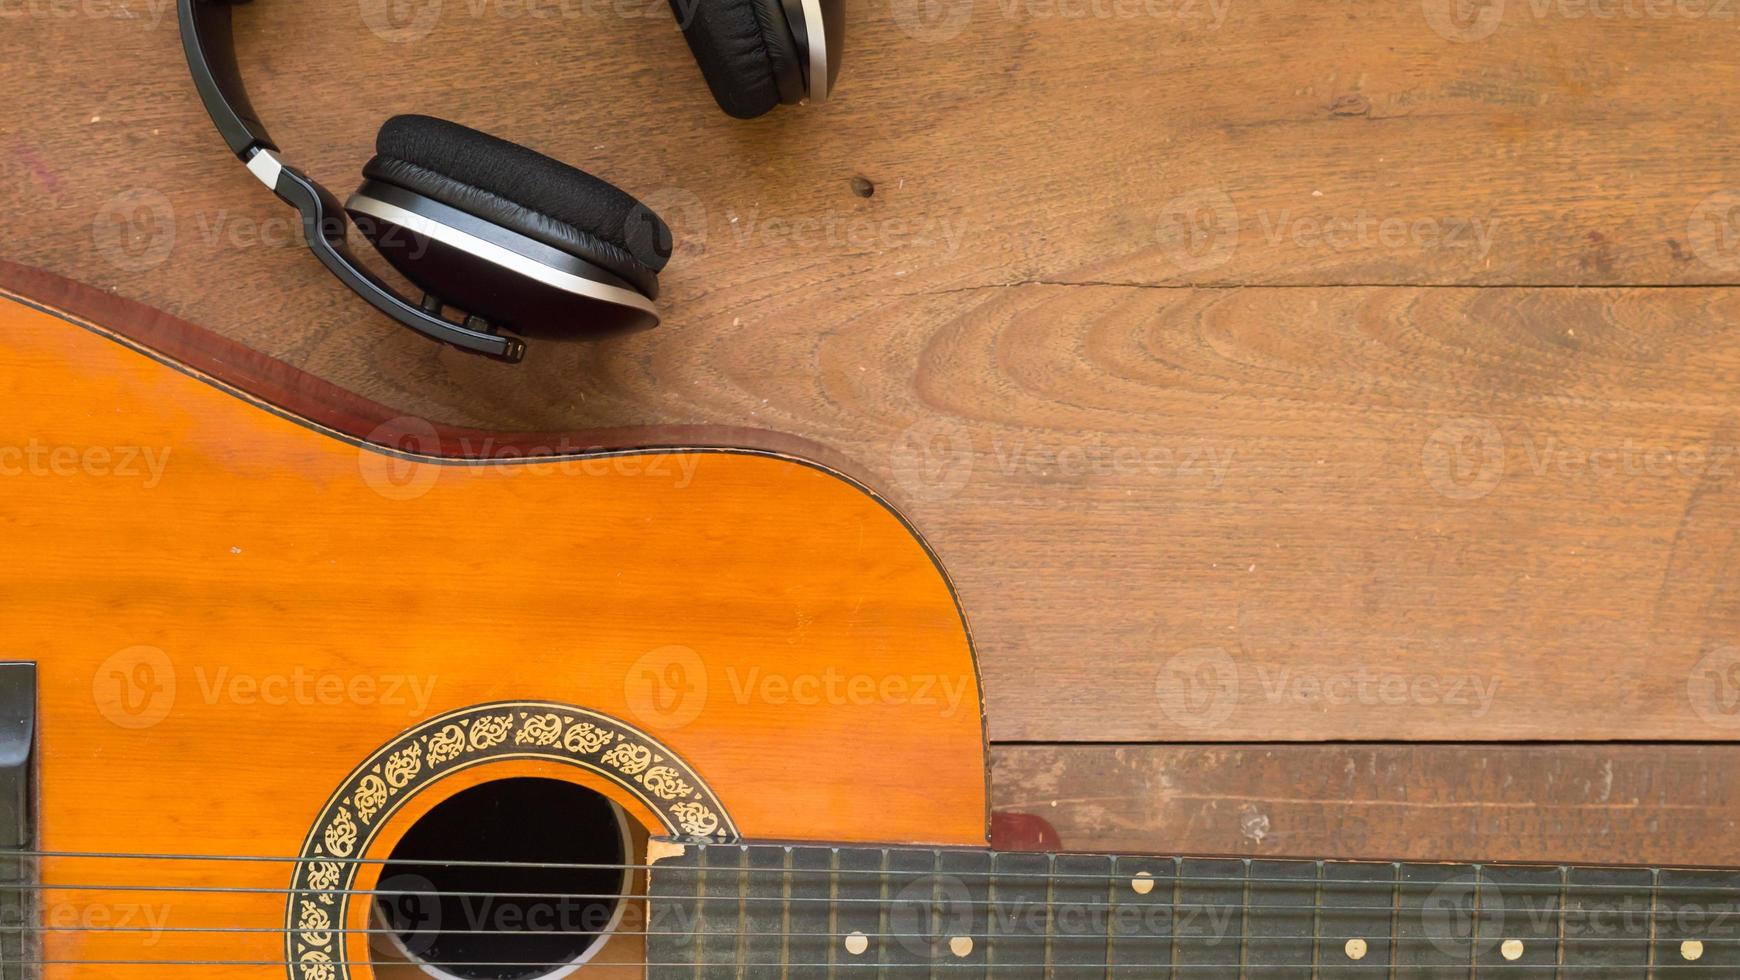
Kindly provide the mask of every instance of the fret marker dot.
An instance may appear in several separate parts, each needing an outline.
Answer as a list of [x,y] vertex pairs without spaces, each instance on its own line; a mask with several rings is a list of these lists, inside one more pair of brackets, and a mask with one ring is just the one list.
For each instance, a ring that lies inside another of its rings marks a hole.
[[959,958],[964,958],[970,955],[974,947],[972,937],[958,936],[950,939],[949,948],[954,955]]
[[1348,939],[1344,946],[1344,952],[1349,959],[1357,961],[1363,959],[1367,953],[1368,948],[1365,940],[1357,938]]
[[861,932],[853,932],[845,938],[844,947],[849,954],[856,956],[865,953],[868,948],[868,938]]
[[1696,961],[1703,955],[1704,949],[1703,942],[1696,940],[1686,940],[1681,943],[1680,950],[1682,958],[1688,961]]
[[1522,941],[1515,939],[1507,939],[1501,944],[1500,951],[1504,959],[1511,961],[1517,960],[1523,955],[1524,945]]
[[1131,881],[1132,890],[1139,895],[1147,895],[1153,891],[1155,884],[1149,872],[1139,872]]

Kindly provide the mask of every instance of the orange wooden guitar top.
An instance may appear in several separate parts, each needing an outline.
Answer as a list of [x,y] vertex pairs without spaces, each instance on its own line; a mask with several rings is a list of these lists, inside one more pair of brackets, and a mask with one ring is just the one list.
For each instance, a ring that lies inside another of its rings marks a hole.
[[[1,657],[40,664],[40,841],[46,851],[295,856],[346,775],[402,732],[434,716],[493,701],[560,702],[621,720],[681,757],[711,789],[741,835],[751,838],[984,844],[987,778],[979,690],[965,624],[943,572],[913,531],[873,494],[829,471],[785,457],[707,450],[469,461],[384,451],[253,400],[101,326],[0,299],[0,585],[9,621]],[[45,960],[283,960],[286,864],[44,860],[44,882],[105,886],[44,892],[44,923],[166,925],[143,938],[74,929],[44,933]],[[528,758],[493,762],[447,779],[401,809],[401,823],[459,786],[512,771],[595,783],[656,830],[647,802],[586,771]],[[284,976],[284,966],[242,965],[184,974],[162,968],[48,966],[45,976]],[[262,894],[117,892],[123,883],[260,887]],[[406,419],[391,430],[411,450],[429,424]],[[220,936],[168,931],[216,925],[260,930]],[[370,846],[379,854],[401,831],[388,827]]]

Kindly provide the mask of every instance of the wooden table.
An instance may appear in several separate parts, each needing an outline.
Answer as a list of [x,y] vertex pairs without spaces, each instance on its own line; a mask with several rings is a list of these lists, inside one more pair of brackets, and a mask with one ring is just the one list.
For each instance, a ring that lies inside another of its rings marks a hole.
[[596,171],[650,200],[679,231],[659,330],[600,341],[537,345],[517,368],[437,348],[374,315],[310,260],[284,211],[227,155],[192,95],[167,0],[21,0],[0,4],[0,259],[48,270],[195,323],[406,414],[479,429],[569,433],[577,445],[685,439],[804,449],[890,495],[948,563],[971,618],[986,678],[1000,806],[1045,818],[1069,846],[1292,854],[1740,863],[1733,812],[1739,799],[1740,529],[1740,138],[1733,125],[1740,12],[1729,0],[852,0],[848,63],[837,102],[744,124],[718,113],[661,4],[542,0],[380,0],[324,5],[258,2],[237,17],[246,77],[288,160],[346,193],[387,115],[418,110],[472,124]]

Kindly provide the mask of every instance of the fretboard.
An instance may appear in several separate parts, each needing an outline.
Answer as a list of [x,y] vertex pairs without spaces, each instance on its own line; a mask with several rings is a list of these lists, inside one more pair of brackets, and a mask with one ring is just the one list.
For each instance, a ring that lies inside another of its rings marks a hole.
[[648,980],[710,980],[740,977],[800,980],[840,977],[915,978],[1258,978],[1480,977],[1740,977],[1740,871],[1142,857],[1026,853],[960,849],[688,844],[655,863],[649,877]]

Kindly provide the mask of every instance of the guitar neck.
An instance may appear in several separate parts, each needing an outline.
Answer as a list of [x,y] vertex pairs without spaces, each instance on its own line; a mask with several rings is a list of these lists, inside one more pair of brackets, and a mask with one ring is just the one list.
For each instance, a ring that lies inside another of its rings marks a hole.
[[1025,853],[962,849],[696,844],[655,863],[649,876],[649,979],[751,975],[803,980],[841,976],[1001,978],[1080,977],[1585,977],[1732,976],[1740,967],[1740,872],[1646,868],[1214,859]]

